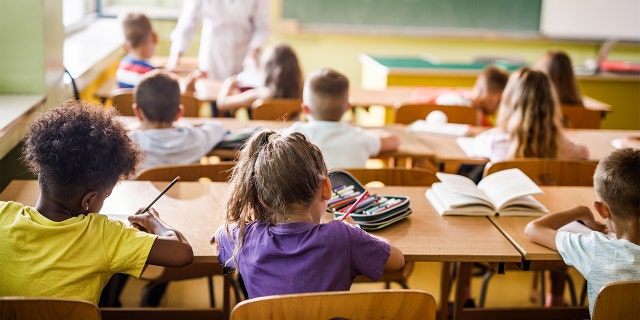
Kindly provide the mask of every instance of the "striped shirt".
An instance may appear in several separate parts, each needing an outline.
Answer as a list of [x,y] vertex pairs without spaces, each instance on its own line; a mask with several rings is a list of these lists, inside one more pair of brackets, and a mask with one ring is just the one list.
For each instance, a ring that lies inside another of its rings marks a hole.
[[118,88],[134,88],[144,74],[150,71],[156,69],[148,61],[134,58],[130,55],[127,55],[121,60],[116,73],[116,77],[118,84]]

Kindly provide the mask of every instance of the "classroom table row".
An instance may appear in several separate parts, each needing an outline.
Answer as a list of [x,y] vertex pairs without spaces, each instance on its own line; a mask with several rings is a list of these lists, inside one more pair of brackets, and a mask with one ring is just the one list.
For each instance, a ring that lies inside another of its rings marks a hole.
[[[371,131],[385,130],[395,134],[400,138],[401,142],[399,149],[395,151],[379,155],[380,158],[402,159],[407,161],[398,161],[398,165],[412,166],[412,164],[422,162],[421,166],[432,168],[446,172],[455,173],[457,168],[461,163],[478,164],[486,163],[488,159],[469,157],[456,141],[457,137],[444,135],[411,132],[406,125],[394,124],[377,128],[366,128]],[[565,129],[566,134],[572,139],[587,146],[589,150],[589,160],[598,161],[605,155],[616,149],[612,141],[631,135],[640,135],[640,130],[577,129]],[[233,118],[182,118],[181,122],[200,123],[204,121],[214,119],[221,122],[224,127],[232,131],[260,127],[278,130],[289,127],[293,122],[278,121],[244,120]],[[226,159],[235,159],[235,151],[214,149],[211,154]],[[137,121],[134,117],[121,117],[131,128],[135,128]],[[472,136],[480,133],[489,128],[483,127],[473,127],[470,131]]]
[[[478,262],[495,264],[501,272],[507,262],[526,267],[537,261],[560,260],[558,253],[530,242],[524,236],[524,226],[533,217],[440,216],[429,203],[425,196],[426,187],[385,187],[369,189],[377,194],[409,196],[413,213],[406,219],[372,233],[389,239],[402,250],[407,261],[443,262],[443,270],[441,278],[441,316],[446,318],[450,276],[449,271],[450,264],[456,262]],[[211,236],[224,221],[224,204],[228,195],[229,187],[228,183],[212,182],[179,182],[154,204],[163,220],[183,233],[193,248],[196,263],[218,263],[216,246],[210,242]],[[126,223],[126,217],[153,199],[165,186],[167,182],[123,181],[118,184],[104,204],[101,213]],[[589,206],[595,198],[593,187],[542,187],[544,194],[536,196],[549,210],[554,211],[580,204]],[[0,195],[0,200],[5,201],[11,200],[34,206],[38,198],[39,188],[36,180],[14,180]],[[474,319],[491,317],[491,312],[502,312],[505,310],[481,309],[462,309],[460,299],[463,288],[457,287],[454,319]],[[588,314],[585,308],[565,310],[561,308],[552,311],[565,312],[571,316]],[[540,315],[528,309],[522,311],[524,315],[533,314],[534,318]],[[327,213],[322,220],[329,221],[333,216]]]

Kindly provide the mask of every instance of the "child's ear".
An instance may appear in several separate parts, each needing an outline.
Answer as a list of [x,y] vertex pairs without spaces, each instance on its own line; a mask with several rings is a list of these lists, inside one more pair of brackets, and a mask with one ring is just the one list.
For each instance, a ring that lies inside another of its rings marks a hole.
[[184,111],[184,106],[181,104],[180,103],[176,116],[173,121],[174,121],[174,122],[179,120],[183,115]]
[[125,41],[122,46],[123,50],[127,53],[131,52],[131,48],[132,49],[128,42]]
[[611,213],[606,203],[602,201],[594,201],[594,207],[599,214],[602,218],[607,219],[611,217]]
[[136,117],[139,121],[141,121],[145,120],[144,114],[140,108],[138,107],[136,103],[133,103],[132,106],[133,112]]
[[301,108],[304,114],[306,115],[310,114],[310,107],[306,104],[303,102],[301,104]]
[[322,198],[323,200],[327,200],[331,199],[332,193],[332,186],[329,177],[326,177],[322,184]]
[[81,204],[81,209],[85,211],[88,211],[90,207],[92,202],[96,199],[97,195],[97,192],[95,191],[89,191],[82,197]]

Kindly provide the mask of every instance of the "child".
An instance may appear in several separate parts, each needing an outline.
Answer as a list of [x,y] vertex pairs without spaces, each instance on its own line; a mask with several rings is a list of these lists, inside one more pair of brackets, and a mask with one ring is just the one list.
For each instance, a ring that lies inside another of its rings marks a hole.
[[2,264],[0,296],[39,296],[82,299],[97,303],[102,288],[114,273],[120,272],[139,277],[147,263],[171,267],[180,267],[190,264],[193,258],[192,249],[184,236],[161,221],[154,208],[145,213],[139,211],[128,219],[135,226],[150,233],[137,230],[98,213],[119,179],[132,176],[141,157],[140,151],[126,135],[126,128],[115,119],[112,111],[80,101],[69,101],[64,105],[46,112],[28,126],[23,156],[32,171],[38,176],[40,195],[35,207],[30,207],[14,202],[0,202],[0,232],[3,240],[0,246],[0,260]]
[[562,133],[561,112],[550,79],[543,72],[524,67],[513,73],[510,77],[504,92],[499,109],[497,121],[497,127],[480,134],[475,138],[473,156],[489,158],[492,162],[524,157],[584,159],[588,158],[588,150],[586,146],[574,142]]
[[235,76],[226,79],[223,84],[219,92],[216,103],[218,113],[231,113],[240,108],[250,108],[255,101],[261,99],[278,98],[297,99],[301,97],[302,85],[302,74],[296,54],[292,48],[286,44],[281,44],[267,48],[264,53],[259,66],[262,78],[261,81],[261,86],[244,90]]
[[185,124],[176,124],[183,112],[183,108],[180,102],[180,89],[178,81],[172,74],[159,70],[155,70],[146,74],[135,88],[135,102],[133,106],[134,113],[141,123],[140,128],[129,133],[130,137],[137,142],[146,154],[146,158],[142,168],[148,168],[163,165],[195,163],[212,150],[224,137],[227,132],[218,121],[208,121],[198,126],[193,126]]
[[249,298],[278,294],[349,290],[355,276],[361,274],[371,279],[378,279],[385,269],[393,270],[401,268],[404,264],[402,252],[383,238],[373,236],[351,224],[352,219],[321,224],[321,217],[326,214],[327,201],[331,196],[331,184],[321,151],[299,132],[285,135],[266,130],[253,135],[242,150],[231,177],[231,193],[227,207],[226,225],[218,230],[215,238],[219,248],[219,260],[227,267],[236,269],[244,279]]
[[457,105],[470,106],[475,108],[480,112],[479,125],[493,127],[495,124],[495,116],[499,106],[502,94],[507,82],[509,75],[504,69],[494,66],[486,66],[478,76],[475,84],[471,92],[467,94],[453,92],[440,95],[436,98],[435,103],[442,105]]
[[550,78],[554,86],[559,101],[561,105],[566,105],[583,106],[582,98],[574,75],[572,63],[570,57],[565,53],[561,51],[550,51],[543,55],[535,65],[535,68],[546,72]]
[[[640,150],[629,148],[614,151],[600,160],[594,175],[594,183],[597,199],[594,203],[595,210],[606,221],[606,225],[597,222],[588,207],[580,206],[564,211],[546,215],[529,223],[525,230],[527,238],[552,249],[557,250],[568,265],[572,265],[587,279],[590,314],[592,315],[596,297],[603,286],[612,282],[632,280],[640,280],[640,169]],[[575,234],[557,229],[573,221],[580,221],[595,231],[589,234]],[[613,231],[617,238],[611,240],[603,232]]]
[[345,112],[350,110],[349,97],[349,81],[345,76],[335,70],[327,69],[320,69],[309,75],[304,84],[302,109],[309,122],[297,122],[284,132],[300,132],[306,135],[312,143],[316,144],[323,153],[328,167],[337,168],[344,168],[365,167],[366,162],[371,156],[375,156],[380,153],[394,151],[400,146],[400,139],[396,136],[385,132],[374,134],[340,121]]
[[144,13],[127,13],[121,18],[123,30],[125,35],[125,41],[124,48],[127,54],[121,61],[116,72],[116,79],[120,88],[134,88],[144,74],[156,68],[147,61],[155,54],[157,39],[157,35],[152,29],[151,21]]

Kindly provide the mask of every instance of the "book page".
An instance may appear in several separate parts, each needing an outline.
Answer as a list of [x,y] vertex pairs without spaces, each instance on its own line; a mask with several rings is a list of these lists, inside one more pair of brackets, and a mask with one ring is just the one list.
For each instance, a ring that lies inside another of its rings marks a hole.
[[510,200],[527,195],[541,194],[542,190],[527,176],[520,169],[507,169],[492,174],[482,179],[478,185],[478,189],[482,191],[493,204],[498,209],[504,208]]
[[528,195],[529,196],[524,196],[513,199],[505,204],[505,207],[498,209],[499,215],[504,216],[541,216],[549,212],[547,208],[540,202],[532,196]]
[[459,137],[468,135],[471,129],[471,126],[466,124],[448,123],[429,123],[424,120],[418,120],[408,126],[408,130],[412,132],[446,135]]
[[495,211],[494,206],[488,200],[473,196],[455,192],[451,192],[444,183],[440,182],[441,183],[434,183],[431,188],[432,188],[439,199],[449,207],[452,208],[458,207],[466,205],[473,204],[483,205],[489,207]]
[[446,187],[451,193],[456,193],[467,196],[476,198],[481,199],[489,203],[493,203],[490,199],[484,192],[480,190],[472,180],[467,177],[461,175],[438,172],[437,171],[436,175],[439,179]]
[[[495,210],[491,207],[482,203],[478,203],[479,199],[470,197],[465,197],[469,199],[473,199],[471,203],[464,204],[460,204],[456,207],[452,207],[445,204],[442,198],[442,192],[438,193],[438,184],[442,189],[443,187],[440,183],[436,183],[429,189],[425,193],[427,199],[440,215],[483,215],[495,215]],[[446,194],[450,194],[444,187]]]
[[468,157],[475,157],[475,154],[474,150],[475,146],[475,138],[473,137],[457,137],[456,141],[458,145]]

